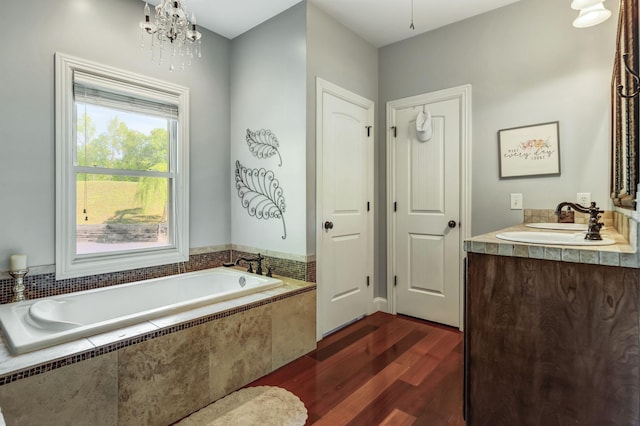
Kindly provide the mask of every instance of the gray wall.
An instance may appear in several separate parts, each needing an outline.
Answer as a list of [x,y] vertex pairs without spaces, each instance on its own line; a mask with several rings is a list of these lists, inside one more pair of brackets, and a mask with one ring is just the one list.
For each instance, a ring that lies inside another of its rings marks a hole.
[[[522,212],[509,210],[509,192],[523,192],[525,208],[550,208],[562,200],[575,198],[575,192],[591,192],[600,205],[608,206],[609,120],[609,88],[616,18],[596,27],[579,30],[570,26],[575,14],[567,4],[553,0],[528,0],[377,50],[313,5],[300,4],[231,42],[203,29],[203,55],[186,72],[172,72],[154,63],[139,48],[142,2],[127,0],[96,2],[30,0],[5,4],[0,22],[4,40],[0,73],[6,84],[0,85],[0,183],[0,270],[7,270],[9,254],[26,252],[31,265],[54,264],[54,159],[53,54],[59,51],[191,87],[191,248],[233,243],[304,255],[315,254],[315,79],[316,75],[377,102],[376,169],[376,257],[379,266],[376,295],[385,295],[386,247],[386,177],[385,104],[391,100],[468,83],[473,84],[473,234],[479,234],[522,221]],[[550,178],[498,180],[497,133],[499,129],[554,120],[560,120],[562,176]],[[233,181],[233,163],[238,159],[282,173],[287,206],[288,241],[280,239],[281,224],[274,220],[259,222],[240,208]],[[269,160],[258,161],[247,152],[244,136],[247,127],[272,129],[280,139],[284,163],[282,169]],[[29,31],[23,31],[23,17],[29,17]]]
[[229,40],[203,29],[203,57],[193,61],[193,66],[185,71],[169,72],[166,66],[160,67],[149,59],[146,51],[141,51],[139,22],[142,16],[144,3],[128,0],[94,1],[60,0],[26,0],[19,2],[3,2],[0,25],[3,42],[0,72],[3,82],[0,86],[0,183],[0,271],[9,269],[9,255],[19,252],[27,253],[30,266],[53,264],[55,255],[54,233],[55,229],[54,53],[58,51],[186,86],[191,89],[191,188],[190,247],[226,244],[230,241],[230,210],[227,202],[229,191]]
[[[282,239],[283,233],[282,221],[275,218],[265,220],[250,216],[242,206],[235,187],[235,178],[231,178],[230,189],[231,222],[232,234],[231,242],[235,244],[302,256],[306,256],[306,146],[305,142],[306,126],[306,6],[304,1],[232,40],[231,70],[231,139],[230,176],[234,176],[236,159],[246,167],[273,171],[282,189],[286,204],[284,215],[287,231],[286,239]],[[280,168],[277,156],[266,159],[255,158],[250,152],[245,138],[247,129],[254,131],[268,128],[277,137],[283,164]]]
[[[309,3],[307,9],[307,48],[308,52],[307,95],[307,253],[315,253],[317,221],[316,214],[316,77],[319,77],[375,102],[375,109],[379,109],[378,98],[378,50],[314,5]],[[379,255],[378,232],[376,232],[374,246],[376,260]],[[379,135],[375,132],[374,146],[377,146],[380,140]],[[375,215],[375,229],[378,229],[378,216]],[[375,166],[373,175],[377,176],[379,172]],[[373,277],[376,284],[379,280],[377,274]]]
[[[573,28],[571,24],[577,13],[571,9],[569,3],[555,0],[522,0],[517,3],[380,49],[380,85],[379,134],[384,142],[385,112],[386,102],[405,97],[470,83],[472,87],[472,234],[477,235],[522,222],[524,212],[510,210],[509,193],[523,193],[524,208],[552,209],[563,200],[575,201],[576,192],[591,192],[593,200],[603,207],[609,207],[608,186],[610,118],[610,82],[615,43],[616,15],[600,26],[584,29]],[[556,120],[560,121],[561,176],[504,180],[499,180],[497,131],[501,129]],[[386,161],[385,142],[379,145],[379,206],[386,197]],[[383,216],[378,229],[383,238],[382,245],[386,245],[385,220]],[[377,212],[382,216],[386,212],[382,209]],[[381,265],[387,261],[380,257]]]

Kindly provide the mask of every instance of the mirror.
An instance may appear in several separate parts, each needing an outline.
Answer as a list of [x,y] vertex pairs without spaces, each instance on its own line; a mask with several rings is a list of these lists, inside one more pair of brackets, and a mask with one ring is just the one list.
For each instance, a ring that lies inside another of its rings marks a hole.
[[638,160],[639,149],[638,145],[639,123],[638,91],[640,87],[637,76],[633,76],[632,72],[637,73],[639,68],[638,47],[638,0],[621,0],[616,43],[616,51],[613,70],[611,90],[612,110],[612,160],[611,197],[615,206],[635,210],[636,206],[635,196],[637,189],[639,175]]

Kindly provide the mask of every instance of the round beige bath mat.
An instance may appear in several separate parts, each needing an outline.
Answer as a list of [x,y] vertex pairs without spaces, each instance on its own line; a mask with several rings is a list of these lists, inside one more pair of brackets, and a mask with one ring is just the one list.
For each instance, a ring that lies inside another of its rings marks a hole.
[[192,414],[175,425],[182,426],[224,426],[229,425],[238,426],[242,425],[281,426],[301,426],[305,424],[307,417],[307,411],[303,403],[296,395],[282,388],[271,386],[258,386],[238,390]]

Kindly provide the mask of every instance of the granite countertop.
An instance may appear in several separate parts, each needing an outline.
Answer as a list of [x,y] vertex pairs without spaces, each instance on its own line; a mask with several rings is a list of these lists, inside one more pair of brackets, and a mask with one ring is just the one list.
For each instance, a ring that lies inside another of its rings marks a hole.
[[601,231],[602,236],[612,239],[617,243],[613,245],[593,246],[550,245],[508,241],[499,239],[495,235],[504,232],[518,231],[541,232],[568,232],[566,231],[555,231],[527,227],[523,224],[515,226],[473,237],[465,240],[463,249],[467,252],[516,257],[520,257],[579,263],[640,268],[640,262],[638,253],[623,236],[612,227],[608,227]]

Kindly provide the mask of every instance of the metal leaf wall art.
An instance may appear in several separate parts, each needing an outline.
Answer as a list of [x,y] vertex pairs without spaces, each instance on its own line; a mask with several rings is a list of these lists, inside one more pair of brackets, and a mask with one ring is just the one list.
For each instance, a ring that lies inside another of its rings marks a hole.
[[279,158],[280,162],[279,166],[282,166],[282,158],[279,151],[279,142],[275,135],[269,129],[262,129],[254,132],[249,129],[247,129],[246,139],[250,152],[256,157],[260,159],[267,159],[277,154]]
[[263,168],[257,169],[252,169],[242,166],[240,162],[236,160],[235,177],[235,185],[243,207],[248,211],[249,215],[261,219],[269,219],[274,218],[282,220],[283,230],[282,240],[287,238],[286,227],[283,215],[286,208],[283,190],[280,186],[279,182],[275,177],[273,171],[267,170]]

